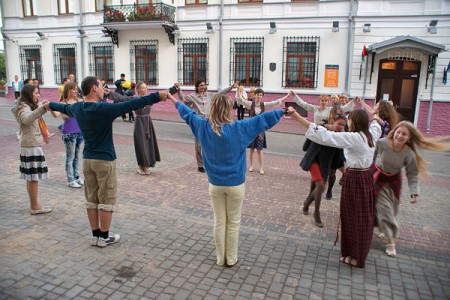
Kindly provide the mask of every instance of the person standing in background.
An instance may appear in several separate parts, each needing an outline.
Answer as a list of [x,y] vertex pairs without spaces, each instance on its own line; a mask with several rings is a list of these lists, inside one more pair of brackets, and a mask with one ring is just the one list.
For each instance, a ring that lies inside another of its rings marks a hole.
[[11,83],[12,90],[14,93],[15,99],[18,99],[20,97],[20,93],[23,87],[23,81],[19,80],[19,78],[17,74],[16,76],[15,74],[14,79]]
[[[229,87],[219,92],[213,93],[207,91],[206,80],[197,80],[195,84],[195,92],[185,96],[182,91],[180,86],[177,82],[173,85],[178,89],[178,95],[180,99],[189,106],[196,112],[199,117],[204,118],[208,118],[209,116],[211,104],[211,99],[217,94],[221,94],[225,95],[233,89],[239,87],[236,83]],[[205,172],[203,164],[201,145],[196,137],[195,141],[195,145],[196,159],[199,172]]]
[[69,80],[70,82],[69,78],[65,77],[67,78],[64,78],[62,83],[58,88],[58,93],[61,98],[61,96],[62,95],[64,88],[65,85]]

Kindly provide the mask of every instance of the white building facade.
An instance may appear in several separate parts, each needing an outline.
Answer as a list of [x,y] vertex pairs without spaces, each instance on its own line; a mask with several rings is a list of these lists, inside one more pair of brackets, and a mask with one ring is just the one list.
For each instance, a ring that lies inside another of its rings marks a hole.
[[68,73],[74,73],[77,79],[92,74],[111,83],[123,72],[131,81],[144,81],[153,89],[166,88],[179,81],[185,89],[192,89],[197,79],[206,79],[210,90],[221,89],[235,82],[263,88],[267,94],[277,96],[293,89],[309,102],[317,102],[318,95],[347,93],[351,96],[359,95],[372,100],[386,99],[393,100],[399,112],[425,132],[433,134],[450,134],[450,88],[445,83],[444,71],[450,64],[450,1],[444,0],[349,0],[265,1],[243,0],[176,0],[159,2],[139,0],[29,0],[10,1],[2,0],[3,24],[2,30],[6,57],[8,79],[17,74],[22,78],[38,78],[44,87],[57,87]]

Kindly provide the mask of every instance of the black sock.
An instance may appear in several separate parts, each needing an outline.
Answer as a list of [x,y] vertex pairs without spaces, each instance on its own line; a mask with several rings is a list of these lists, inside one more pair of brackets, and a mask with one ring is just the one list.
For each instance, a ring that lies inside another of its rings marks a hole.
[[92,230],[92,233],[93,237],[97,237],[97,239],[100,235],[100,229],[94,229],[96,230]]
[[102,232],[104,231],[98,230],[100,231],[99,234],[99,238],[107,239],[109,235],[109,231]]

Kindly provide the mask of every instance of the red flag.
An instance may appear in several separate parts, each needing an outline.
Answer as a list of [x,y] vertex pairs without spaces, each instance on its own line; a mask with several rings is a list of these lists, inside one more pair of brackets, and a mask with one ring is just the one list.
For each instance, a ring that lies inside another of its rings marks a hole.
[[362,57],[362,61],[364,62],[366,57],[368,56],[368,52],[366,46],[364,45],[361,55]]

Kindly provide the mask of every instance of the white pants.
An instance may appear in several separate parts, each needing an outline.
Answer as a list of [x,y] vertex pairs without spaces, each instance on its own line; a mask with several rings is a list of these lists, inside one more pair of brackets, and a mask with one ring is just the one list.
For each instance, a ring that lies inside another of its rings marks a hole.
[[217,263],[219,265],[224,265],[226,263],[233,266],[237,261],[239,228],[241,220],[241,212],[245,190],[245,183],[237,186],[217,186],[210,184],[209,187],[209,193],[212,201],[214,214],[214,236],[216,249]]

